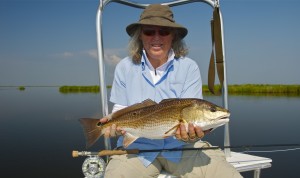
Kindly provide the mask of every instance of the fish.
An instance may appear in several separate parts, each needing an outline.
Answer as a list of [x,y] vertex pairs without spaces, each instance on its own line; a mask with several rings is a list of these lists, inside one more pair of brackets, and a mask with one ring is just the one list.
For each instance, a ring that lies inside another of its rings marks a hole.
[[230,114],[229,110],[202,99],[194,98],[173,98],[169,99],[165,99],[158,103],[150,99],[144,100],[143,102],[135,104],[105,116],[109,122],[101,123],[99,119],[93,118],[81,118],[79,120],[83,128],[86,141],[86,147],[89,148],[104,134],[106,130],[114,124],[121,128],[121,130],[125,131],[123,142],[123,147],[126,148],[136,140],[141,137],[152,139],[163,139],[172,136],[174,136],[177,129],[182,122],[188,129],[188,123],[192,123],[196,126],[200,126],[203,131],[214,129],[225,124],[225,123],[229,122],[229,118]]

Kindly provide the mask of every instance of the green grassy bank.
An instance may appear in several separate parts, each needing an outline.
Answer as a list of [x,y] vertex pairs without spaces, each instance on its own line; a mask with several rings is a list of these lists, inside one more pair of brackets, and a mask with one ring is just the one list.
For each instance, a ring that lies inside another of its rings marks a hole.
[[[228,88],[228,93],[232,95],[265,95],[284,96],[300,96],[300,85],[280,85],[258,84],[244,84],[242,85],[229,85]],[[100,87],[96,85],[92,86],[61,86],[58,90],[62,93],[97,93],[100,91]],[[207,85],[203,85],[203,94],[210,94],[209,90]],[[214,90],[219,91],[220,90],[220,86],[216,85]],[[107,86],[107,88],[111,88],[111,86]]]
[[98,93],[100,91],[100,87],[96,85],[94,86],[63,86],[59,87],[59,91],[62,93]]
[[[228,88],[228,93],[232,95],[265,95],[284,96],[300,96],[300,85],[282,85],[258,84],[244,84],[242,85],[229,85]],[[210,93],[207,85],[203,86],[203,93],[206,94]],[[220,90],[220,85],[216,85],[218,86],[215,86],[215,90],[218,91]]]

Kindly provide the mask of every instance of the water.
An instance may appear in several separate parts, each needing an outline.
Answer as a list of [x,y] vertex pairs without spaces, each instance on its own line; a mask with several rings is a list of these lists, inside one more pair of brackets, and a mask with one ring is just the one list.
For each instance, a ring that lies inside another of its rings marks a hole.
[[[85,150],[85,139],[80,125],[78,119],[82,117],[101,117],[101,111],[100,98],[99,94],[92,94],[88,93],[80,94],[61,94],[56,87],[41,88],[29,87],[24,91],[20,91],[15,88],[8,88],[0,87],[0,151],[1,155],[0,160],[1,177],[39,177],[48,178],[84,177],[80,169],[85,158],[72,158],[71,155],[72,150]],[[300,131],[299,126],[300,122],[298,114],[300,103],[300,97],[266,97],[244,96],[229,96],[229,106],[232,114],[230,125],[230,137],[232,145],[295,143],[299,143],[299,139]],[[273,160],[272,167],[267,169],[262,170],[261,178],[287,177],[291,178],[296,177],[300,174],[298,163],[300,159],[300,150],[296,151],[269,153],[250,153],[255,155],[267,157]],[[206,136],[206,140],[210,141],[214,145],[223,145],[223,127],[218,129]],[[206,97],[204,98],[217,104],[221,104],[221,97]],[[102,139],[89,150],[94,151],[102,149]],[[250,172],[241,174],[246,177],[252,177],[253,173]]]

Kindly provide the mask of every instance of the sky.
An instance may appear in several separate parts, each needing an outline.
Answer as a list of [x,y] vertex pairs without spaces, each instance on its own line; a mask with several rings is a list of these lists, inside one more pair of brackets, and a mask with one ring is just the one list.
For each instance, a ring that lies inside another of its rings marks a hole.
[[[96,32],[96,14],[100,0],[0,0],[0,86],[18,86],[23,85],[28,86],[95,85],[99,84],[98,70]],[[300,62],[299,58],[300,44],[300,22],[299,18],[300,0],[220,0],[220,7],[223,16],[227,74],[228,84],[300,84],[299,70]],[[210,21],[212,16],[212,8],[205,3],[193,3],[185,5],[172,7],[176,22],[188,28],[189,32],[185,40],[189,50],[189,57],[195,60],[200,67],[203,83],[207,85],[207,78],[208,64],[211,51]],[[104,49],[107,84],[111,84],[115,65],[123,58],[127,56],[127,46],[129,38],[125,31],[126,26],[137,21],[142,10],[115,3],[109,3],[104,9],[102,18]],[[160,3],[169,1],[153,0],[135,0],[135,2],[146,3]]]

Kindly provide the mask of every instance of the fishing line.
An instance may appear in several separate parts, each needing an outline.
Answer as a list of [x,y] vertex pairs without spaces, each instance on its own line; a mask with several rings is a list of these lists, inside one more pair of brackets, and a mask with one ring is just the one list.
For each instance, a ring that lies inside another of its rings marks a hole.
[[[250,148],[257,148],[280,147],[296,147],[295,149],[300,149],[300,148],[296,148],[299,147],[300,147],[300,144],[265,144],[263,145],[245,145],[227,146],[222,146],[224,147],[218,146],[203,147],[199,148],[183,148],[165,149],[161,149],[143,150],[138,150],[139,153],[150,152],[163,152],[180,151],[197,150],[203,150],[220,149],[224,149],[228,148],[235,149],[246,149],[246,151],[249,151]],[[125,148],[124,151],[127,151]],[[290,149],[285,149],[288,150]],[[276,151],[275,149],[274,151]]]
[[[173,156],[164,157],[166,156],[160,156],[160,155],[155,158],[171,158],[169,159],[176,158],[187,158],[196,157],[194,156],[177,156],[171,157]],[[252,160],[242,161],[244,162],[259,161],[265,160],[263,159],[250,159]],[[150,156],[143,156],[141,157],[147,158],[148,157],[152,157]],[[212,154],[209,156],[217,156],[213,154]],[[264,159],[267,160],[269,159]]]
[[[296,147],[300,147],[300,144],[269,144],[265,145],[248,145],[230,146],[226,146],[222,147],[216,146],[207,147],[197,148],[191,148],[173,149],[162,149],[161,152],[180,151],[199,150],[203,150],[220,149],[229,148],[236,149],[241,148],[246,149],[258,147],[292,147],[290,146]],[[238,152],[236,153],[268,153],[283,152],[300,150],[300,148],[286,148],[288,149],[270,150],[258,150],[254,151],[249,150]],[[140,153],[147,152],[158,152],[158,150],[139,150]],[[157,157],[162,158],[160,157],[169,158],[179,158],[177,157],[168,157],[160,156],[160,155]],[[180,158],[186,158],[191,157],[193,156],[183,156]],[[149,157],[144,155],[143,155],[143,157]],[[252,159],[251,161],[253,161]]]
[[[292,148],[290,149],[271,150],[260,150],[252,151],[250,150],[238,152],[235,153],[271,153],[282,152],[293,151],[300,150],[300,148]],[[277,144],[275,145],[256,145],[253,147],[260,147],[267,146],[265,147],[284,146],[300,146],[300,144]],[[157,158],[186,158],[195,157],[193,156],[169,156],[165,157],[165,156],[158,155]],[[188,150],[205,150],[216,149],[220,149],[220,147],[208,147],[204,149],[198,148],[188,148]],[[243,161],[246,162],[257,161],[261,161],[261,159],[257,160],[253,159],[254,160]],[[241,147],[246,148],[243,146],[233,146],[235,148],[239,148]],[[142,155],[142,157],[146,158],[151,156]],[[181,151],[181,150],[175,150],[177,151]],[[142,151],[141,149],[140,151]],[[147,151],[148,153],[148,150]]]
[[292,149],[287,149],[273,150],[264,151],[260,150],[256,151],[244,151],[241,153],[269,153],[282,152],[291,151],[300,150],[300,148],[294,148]]

